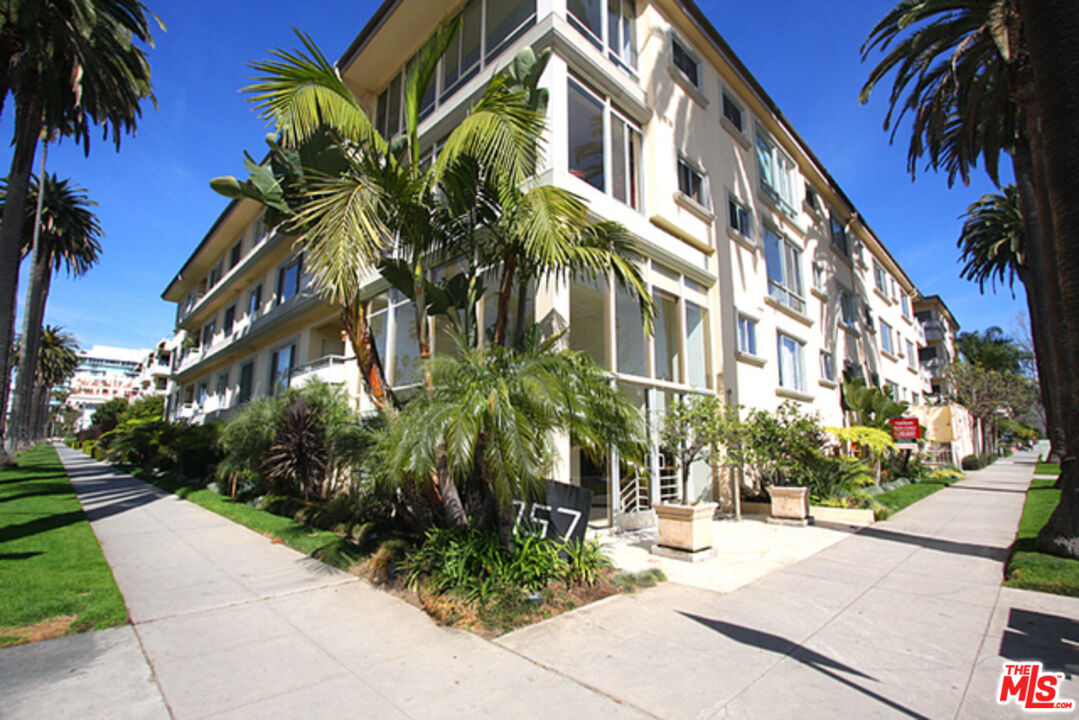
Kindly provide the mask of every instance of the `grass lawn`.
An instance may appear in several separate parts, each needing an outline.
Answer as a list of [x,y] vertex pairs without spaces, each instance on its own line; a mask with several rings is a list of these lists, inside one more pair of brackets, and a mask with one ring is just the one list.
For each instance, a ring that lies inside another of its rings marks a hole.
[[336,568],[346,570],[364,558],[357,546],[345,538],[332,532],[313,528],[303,523],[240,503],[210,490],[197,488],[181,484],[139,469],[125,469],[131,474],[259,533],[277,540],[291,548],[314,557]]
[[957,481],[952,479],[938,479],[934,478],[921,481],[906,486],[882,493],[872,499],[889,510],[889,516],[910,505],[948,486]]
[[0,468],[0,647],[121,624],[126,620],[126,608],[101,550],[54,449],[40,446],[20,454],[17,467]]
[[1035,473],[1037,475],[1053,475],[1054,477],[1060,475],[1060,467],[1059,463],[1048,463],[1040,461],[1036,464]]
[[1079,597],[1079,560],[1064,558],[1037,552],[1035,548],[1035,539],[1038,532],[1045,524],[1059,502],[1060,490],[1051,488],[1056,478],[1034,478],[1028,491],[1012,555],[1007,564],[1005,586]]

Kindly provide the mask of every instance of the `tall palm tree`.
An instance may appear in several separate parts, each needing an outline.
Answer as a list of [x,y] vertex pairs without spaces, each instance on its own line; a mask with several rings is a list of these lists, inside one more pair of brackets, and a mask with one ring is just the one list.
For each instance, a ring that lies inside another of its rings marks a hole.
[[1020,347],[1013,338],[1007,336],[1000,327],[992,326],[980,332],[961,332],[957,338],[956,346],[959,353],[967,363],[1003,373],[1020,374],[1024,363],[1029,359],[1025,350]]
[[67,382],[75,372],[80,362],[78,354],[79,346],[74,336],[58,326],[47,325],[42,329],[34,388],[29,437],[31,441],[40,441],[44,436],[49,407],[55,389]]
[[1065,422],[1065,451],[1061,467],[1061,500],[1038,536],[1037,543],[1040,550],[1079,559],[1079,384],[1072,369],[1079,367],[1079,207],[1079,151],[1074,140],[1079,135],[1079,7],[1073,2],[1054,0],[1020,0],[1035,89],[1031,113],[1040,130],[1036,148],[1045,180],[1045,217],[1050,219],[1056,255],[1046,269],[1058,275],[1060,302],[1054,309],[1063,320],[1065,340],[1059,377],[1062,383],[1062,402],[1061,415]]
[[[88,154],[91,129],[98,125],[118,148],[122,135],[135,130],[142,99],[153,98],[147,54],[137,43],[152,44],[147,10],[139,0],[42,0],[35,2],[3,4],[3,25],[0,29],[0,60],[5,61],[0,76],[0,103],[10,94],[14,97],[14,149],[8,179],[8,195],[0,225],[0,333],[0,377],[7,377],[10,372],[18,260],[22,243],[26,196],[37,144],[44,131],[72,137]],[[7,384],[0,382],[0,407],[7,407]],[[4,450],[0,450],[0,462],[9,462]]]
[[1049,378],[1051,382],[1040,382],[1041,401],[1046,412],[1047,432],[1051,442],[1050,457],[1059,458],[1064,446],[1063,422],[1059,414],[1060,386],[1055,380],[1055,355],[1043,349],[1051,347],[1052,339],[1048,331],[1049,322],[1036,301],[1037,288],[1033,287],[1032,275],[1026,252],[1025,225],[1018,190],[1014,185],[1008,185],[999,193],[986,194],[968,208],[958,242],[963,264],[960,277],[976,282],[983,293],[987,282],[994,291],[998,283],[1012,287],[1017,276],[1024,285],[1035,348],[1034,359],[1039,378]]
[[[18,448],[33,439],[34,424],[31,417],[35,410],[36,364],[26,359],[38,357],[39,334],[30,331],[41,327],[53,274],[63,269],[72,277],[78,277],[86,273],[98,260],[101,250],[99,239],[103,233],[91,208],[98,205],[88,198],[85,189],[53,174],[46,175],[43,184],[32,179],[25,211],[27,216],[23,229],[23,257],[28,253],[35,233],[34,218],[40,205],[40,220],[37,227],[37,245],[33,253],[33,265],[30,272],[27,305],[24,311],[24,328],[10,422],[6,436]],[[8,186],[0,183],[0,200],[6,203]]]
[[[1061,222],[1056,215],[1058,204],[1066,208],[1070,190],[1063,183],[1068,171],[1056,149],[1043,135],[1052,127],[1059,131],[1055,142],[1065,143],[1069,133],[1065,132],[1072,95],[1049,96],[1068,90],[1068,79],[1060,74],[1067,62],[1058,64],[1047,48],[1061,49],[1069,42],[1060,38],[1073,31],[1075,6],[1067,0],[901,0],[872,31],[863,48],[863,60],[876,48],[887,52],[862,89],[863,103],[877,83],[896,70],[885,126],[894,129],[906,111],[915,113],[908,162],[912,165],[925,154],[930,167],[949,169],[949,180],[962,176],[981,157],[994,180],[1000,151],[1010,152],[1023,210],[1027,258],[1031,271],[1034,300],[1047,328],[1048,347],[1036,347],[1036,354],[1049,358],[1054,373],[1040,377],[1040,382],[1059,385],[1063,403],[1071,403],[1079,390],[1076,380],[1079,334],[1073,333],[1061,310],[1068,305],[1062,293],[1069,261],[1059,255],[1075,251],[1075,237],[1065,243],[1057,235],[1062,228],[1074,233],[1075,222]],[[1079,472],[1077,468],[1070,540],[1061,541],[1079,558]],[[1079,415],[1062,405],[1060,415],[1066,422]],[[1071,430],[1065,425],[1065,443],[1074,443],[1079,456],[1079,437],[1069,440]],[[1051,202],[1051,189],[1056,184],[1058,203]],[[1053,43],[1048,42],[1042,29],[1052,30]],[[1048,165],[1058,167],[1060,185]]]

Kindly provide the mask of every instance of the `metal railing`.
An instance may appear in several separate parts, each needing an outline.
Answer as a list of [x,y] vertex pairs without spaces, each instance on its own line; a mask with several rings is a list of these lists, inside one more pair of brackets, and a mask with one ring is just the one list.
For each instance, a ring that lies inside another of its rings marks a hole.
[[341,383],[346,379],[344,370],[347,359],[341,355],[327,355],[295,367],[290,372],[290,383],[303,382],[316,377],[326,383]]

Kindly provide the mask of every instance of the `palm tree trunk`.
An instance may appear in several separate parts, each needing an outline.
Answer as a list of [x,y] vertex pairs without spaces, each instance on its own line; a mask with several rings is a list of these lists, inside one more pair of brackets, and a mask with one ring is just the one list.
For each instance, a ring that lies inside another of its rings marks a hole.
[[10,375],[13,363],[12,344],[14,329],[19,260],[21,251],[25,204],[33,162],[40,133],[43,115],[43,105],[32,93],[29,102],[16,102],[15,121],[15,145],[9,174],[7,195],[0,224],[0,268],[5,268],[0,274],[0,433],[5,441],[0,449],[0,465],[13,463],[14,442],[9,442],[9,434],[4,427],[4,417],[7,406]]
[[40,442],[43,437],[43,432],[44,400],[46,393],[43,385],[35,383],[32,394],[32,400],[30,408],[28,428],[28,435],[30,443],[35,443]]
[[374,339],[371,334],[367,316],[368,305],[360,301],[341,307],[340,316],[344,330],[356,358],[363,384],[378,409],[383,410],[396,404],[392,391],[386,381],[383,368]]
[[492,342],[495,345],[504,345],[507,331],[510,297],[512,292],[517,265],[517,257],[510,255],[503,259],[503,272],[498,296],[497,313]]
[[[1051,233],[1056,250],[1055,269],[1059,283],[1060,303],[1054,310],[1064,318],[1066,351],[1059,354],[1058,377],[1063,381],[1061,414],[1065,422],[1065,450],[1062,465],[1060,502],[1037,537],[1037,547],[1042,551],[1079,559],[1079,399],[1076,392],[1075,370],[1079,370],[1079,274],[1079,145],[1074,141],[1079,135],[1079,5],[1072,0],[1022,0],[1021,8],[1035,86],[1033,117],[1037,124],[1033,149],[1044,161],[1046,190],[1051,214]],[[1046,274],[1053,272],[1055,268],[1046,266]]]
[[[39,234],[40,227],[36,227],[31,263],[31,271],[26,290],[20,357],[17,370],[9,434],[14,437],[19,449],[24,449],[32,440],[32,413],[35,382],[39,369],[39,352],[45,306],[51,283],[51,260],[48,248],[42,247]],[[35,214],[35,222],[40,226],[40,212],[43,193],[39,181],[38,210]],[[44,152],[41,173],[44,178]]]
[[1046,272],[1046,258],[1051,256],[1051,244],[1045,236],[1046,228],[1038,201],[1034,166],[1029,143],[1021,137],[1012,153],[1014,173],[1022,207],[1025,235],[1025,263],[1020,269],[1019,274],[1025,288],[1041,398],[1046,411],[1047,435],[1050,441],[1050,458],[1059,458],[1063,448],[1063,420],[1060,414],[1060,385],[1057,378],[1058,349],[1055,334],[1049,330],[1053,319],[1054,297],[1059,301],[1059,291],[1055,274]]

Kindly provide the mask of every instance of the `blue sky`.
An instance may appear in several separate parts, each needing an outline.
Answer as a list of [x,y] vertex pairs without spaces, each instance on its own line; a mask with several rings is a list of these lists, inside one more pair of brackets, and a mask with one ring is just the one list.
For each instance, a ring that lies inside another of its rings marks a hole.
[[[137,136],[124,139],[120,154],[96,137],[88,160],[70,141],[51,148],[48,169],[87,188],[106,234],[102,262],[82,280],[55,279],[45,321],[71,329],[82,343],[145,347],[172,333],[174,306],[160,299],[160,294],[226,204],[208,188],[210,178],[223,174],[243,175],[242,151],[261,156],[266,128],[238,92],[252,76],[246,62],[267,57],[270,47],[295,47],[294,26],[310,34],[331,59],[338,58],[379,4],[372,0],[289,2],[282,0],[187,0],[178,12],[176,4],[145,0],[167,25],[167,32],[158,32],[151,58],[158,111],[146,104]],[[702,0],[702,9],[790,120],[924,293],[941,295],[966,330],[997,324],[1007,329],[1025,306],[1021,288],[981,296],[976,286],[959,279],[955,243],[964,209],[993,186],[979,173],[970,187],[948,188],[943,176],[921,173],[914,184],[906,172],[904,135],[893,148],[882,130],[885,91],[878,91],[867,107],[857,104],[857,95],[869,68],[860,62],[859,48],[870,28],[891,6],[894,0],[759,0],[741,3]],[[11,103],[0,119],[0,135],[12,137]],[[10,147],[0,152],[4,173],[10,164]]]

